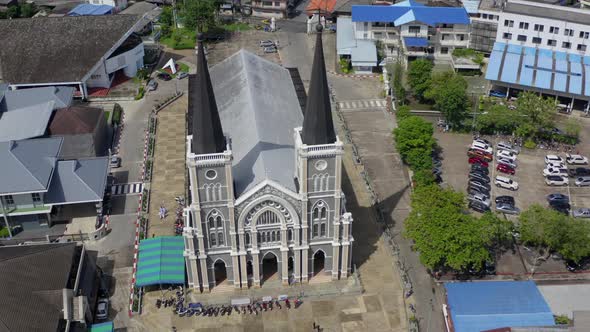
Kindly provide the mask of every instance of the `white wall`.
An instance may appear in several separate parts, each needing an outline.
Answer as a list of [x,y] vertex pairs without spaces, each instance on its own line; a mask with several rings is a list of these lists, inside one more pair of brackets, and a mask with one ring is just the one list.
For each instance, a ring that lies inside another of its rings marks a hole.
[[88,0],[88,2],[92,4],[103,5],[107,5],[112,6],[116,8],[116,11],[120,11],[126,8],[128,4],[128,0]]
[[[105,63],[106,65],[106,72],[110,74],[120,69],[124,69],[125,75],[129,77],[134,77],[136,74],[138,69],[142,67],[143,65],[144,48],[143,43],[135,47],[135,48],[111,58],[107,59]],[[138,66],[138,61],[142,62]]]
[[[573,23],[565,21],[525,15],[521,14],[505,13],[501,13],[498,23],[498,31],[496,38],[496,42],[506,42],[531,47],[536,47],[584,55],[590,55],[590,39],[580,38],[580,31],[588,32],[590,35],[590,11],[588,11],[588,24],[583,24]],[[557,10],[563,12],[563,19],[567,20],[568,12],[573,9],[556,6],[549,6]],[[534,24],[543,25],[543,32],[534,31]],[[588,45],[585,52],[577,50],[578,44]],[[573,36],[565,36],[565,29],[574,29]],[[518,41],[518,35],[523,35],[527,37],[526,43]],[[528,29],[519,29],[520,22],[528,23]],[[539,37],[542,39],[540,44],[532,43],[533,37]],[[569,49],[562,47],[562,42],[571,42],[571,48]],[[512,33],[512,40],[504,39],[504,33]],[[558,33],[550,33],[550,27],[554,26],[559,29]],[[550,46],[547,44],[549,39],[556,40],[556,46]],[[514,22],[512,27],[505,26],[505,20]],[[574,9],[577,13],[581,11],[580,9]]]
[[110,80],[105,68],[104,64],[101,64],[98,69],[94,72],[86,82],[88,87],[99,87],[106,88],[110,86]]

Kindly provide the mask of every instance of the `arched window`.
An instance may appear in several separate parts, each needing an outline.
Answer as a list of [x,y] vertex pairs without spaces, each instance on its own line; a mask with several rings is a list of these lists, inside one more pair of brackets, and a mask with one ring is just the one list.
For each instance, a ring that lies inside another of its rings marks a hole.
[[215,233],[211,233],[210,236],[210,240],[211,246],[216,246],[216,238]]
[[250,245],[250,233],[245,233],[245,241],[246,245]]
[[321,181],[322,186],[321,190],[324,191],[328,191],[329,189],[329,174],[322,174],[320,183]]
[[224,219],[222,214],[218,210],[214,209],[214,210],[210,211],[207,217],[208,224],[210,235],[211,233],[210,240],[210,247],[223,246],[225,243],[223,236],[224,230]]
[[218,183],[215,185],[215,189],[217,193],[217,200],[221,200],[223,199],[222,195],[223,191],[222,193],[222,187],[220,183]]
[[312,216],[312,220],[318,220],[319,218],[319,208],[314,208],[313,211]]
[[320,235],[321,237],[325,237],[326,235],[326,224],[324,223],[323,222],[320,226]]
[[277,241],[281,241],[281,231],[278,231],[277,234]]
[[218,233],[218,245],[221,246],[224,244],[224,240],[223,233],[219,232],[221,233]]
[[312,238],[320,236],[324,237],[327,233],[328,207],[328,205],[323,201],[319,201],[315,203],[312,209]]
[[261,233],[257,233],[257,242],[259,243],[263,242],[261,240]]
[[222,228],[223,226],[221,216],[218,216],[216,219],[217,228]]
[[318,191],[322,188],[320,188],[321,184],[320,182],[321,180],[319,175],[315,174],[313,176],[312,174],[313,186],[313,191]]
[[208,224],[210,229],[215,228],[215,223],[213,215],[212,217],[211,215],[208,219]]
[[261,236],[262,240],[261,241],[262,243],[266,242],[266,234],[264,231]]
[[209,184],[205,184],[203,187],[203,188],[205,192],[205,201],[210,201],[211,199],[210,194],[211,196],[210,190],[210,186]]
[[314,223],[313,228],[312,237],[317,237],[318,235],[318,226],[320,226],[316,223]]
[[294,230],[290,229],[288,231],[288,241],[292,241],[293,239],[293,231]]
[[274,232],[271,233],[271,239],[272,237],[271,241],[274,242],[276,241],[276,233]]
[[321,207],[320,210],[320,219],[324,220],[327,219],[327,208],[325,207]]

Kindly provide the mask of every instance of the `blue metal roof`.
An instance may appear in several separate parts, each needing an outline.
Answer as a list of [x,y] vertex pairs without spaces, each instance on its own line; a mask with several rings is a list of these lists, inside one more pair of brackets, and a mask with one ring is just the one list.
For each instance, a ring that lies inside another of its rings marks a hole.
[[[409,0],[392,6],[372,5],[352,5],[352,18],[353,22],[393,22],[396,26],[416,21],[424,23],[433,26],[439,24],[469,24],[470,22],[467,12],[464,7],[429,7]],[[408,20],[409,16],[413,20]]]
[[82,4],[81,4],[70,11],[67,15],[70,16],[99,16],[103,15],[112,14],[114,7],[107,5]]
[[590,97],[590,57],[587,59],[575,54],[571,54],[564,52],[559,52],[547,49],[528,47],[523,47],[519,45],[500,43],[494,44],[486,72],[486,79],[503,83],[517,84],[522,86],[548,90],[548,93],[581,95],[585,97]]
[[450,312],[456,332],[477,332],[504,327],[549,326],[555,325],[553,315],[548,305],[534,282],[530,281],[491,281],[489,282],[446,283],[447,298]]
[[412,37],[404,37],[404,42],[407,47],[424,47],[428,46],[428,39],[426,38]]

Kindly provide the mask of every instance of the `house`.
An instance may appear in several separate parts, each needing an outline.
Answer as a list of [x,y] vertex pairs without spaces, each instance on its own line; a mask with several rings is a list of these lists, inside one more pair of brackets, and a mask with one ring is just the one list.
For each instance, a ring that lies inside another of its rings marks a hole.
[[127,8],[128,4],[128,0],[88,0],[88,3],[95,5],[106,5],[110,6],[114,8],[116,12],[119,12]]
[[96,263],[97,253],[75,243],[48,244],[6,246],[0,247],[0,267],[3,272],[0,276],[0,312],[2,331],[34,331],[41,332],[70,331],[85,331],[92,322],[97,299],[99,280]]
[[464,7],[434,7],[425,5],[412,0],[408,0],[391,5],[374,5],[370,6],[356,5],[352,6],[352,17],[354,36],[357,40],[379,41],[383,46],[384,57],[394,61],[398,59],[405,63],[418,58],[427,58],[435,60],[451,61],[453,50],[457,48],[467,48],[469,44],[469,31],[470,19]]
[[196,290],[207,291],[222,284],[235,288],[263,287],[266,280],[273,278],[285,285],[308,282],[315,277],[331,280],[347,279],[352,271],[352,214],[346,211],[344,195],[341,188],[343,143],[336,135],[332,120],[332,109],[323,52],[322,34],[318,32],[305,113],[301,109],[291,74],[287,69],[243,49],[208,70],[202,41],[198,42],[197,75],[189,79],[189,122],[190,134],[187,138],[186,162],[190,180],[190,204],[184,211],[185,220],[183,232],[188,285]]
[[114,10],[114,7],[107,5],[80,4],[73,9],[69,12],[68,12],[67,16],[91,16],[106,15],[113,14]]
[[511,97],[522,91],[532,91],[554,97],[571,108],[577,102],[581,108],[589,109],[590,91],[590,9],[575,8],[538,2],[518,0],[509,0],[504,5],[503,11],[499,14],[498,31],[487,69],[486,78],[494,85],[494,89],[505,89]]
[[52,216],[56,215],[60,207],[65,205],[84,204],[101,208],[106,186],[108,167],[108,157],[67,160],[58,160],[64,139],[60,137],[50,137],[22,140],[15,140],[0,142],[0,215],[4,220],[5,224],[13,226],[29,223],[52,226]]
[[533,281],[485,281],[483,282],[459,282],[445,283],[446,297],[446,303],[443,307],[443,313],[445,320],[447,332],[479,332],[503,328],[513,328],[539,326],[555,326],[555,321],[550,308]]
[[[109,88],[116,76],[134,77],[139,69],[143,67],[144,48],[141,38],[134,33],[140,24],[140,18],[132,15],[106,15],[98,16],[56,17],[10,20],[0,20],[0,60],[0,65],[3,79],[13,89],[47,86],[70,86],[77,89],[76,95],[82,98],[88,98],[90,88]],[[29,42],[23,43],[23,39]]]
[[139,34],[142,38],[144,45],[152,45],[156,47],[160,47],[155,43],[159,40],[161,31],[158,29],[154,29],[154,25],[158,20],[162,12],[162,8],[152,3],[145,1],[141,2],[137,2],[119,13],[121,15],[133,15],[141,17],[140,23],[135,32]]
[[251,3],[252,15],[255,16],[271,18],[272,17],[279,18],[283,18],[287,17],[287,5],[289,0],[252,0]]

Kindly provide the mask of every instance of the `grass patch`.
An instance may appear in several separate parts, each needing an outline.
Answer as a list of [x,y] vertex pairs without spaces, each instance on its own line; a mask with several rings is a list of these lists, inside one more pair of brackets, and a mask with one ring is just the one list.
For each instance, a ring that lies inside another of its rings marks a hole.
[[9,230],[5,227],[2,227],[0,230],[0,238],[6,238],[10,236]]
[[184,72],[188,73],[189,71],[189,66],[186,64],[181,62],[177,62],[178,66],[179,66],[179,70],[180,72]]
[[194,49],[196,41],[196,31],[189,30],[185,29],[175,29],[168,37],[162,38],[161,37],[160,42],[168,47],[176,50],[187,49]]
[[250,30],[253,28],[251,26],[246,23],[240,22],[235,22],[237,23],[226,24],[221,27],[227,31],[233,32],[238,31],[245,31]]

